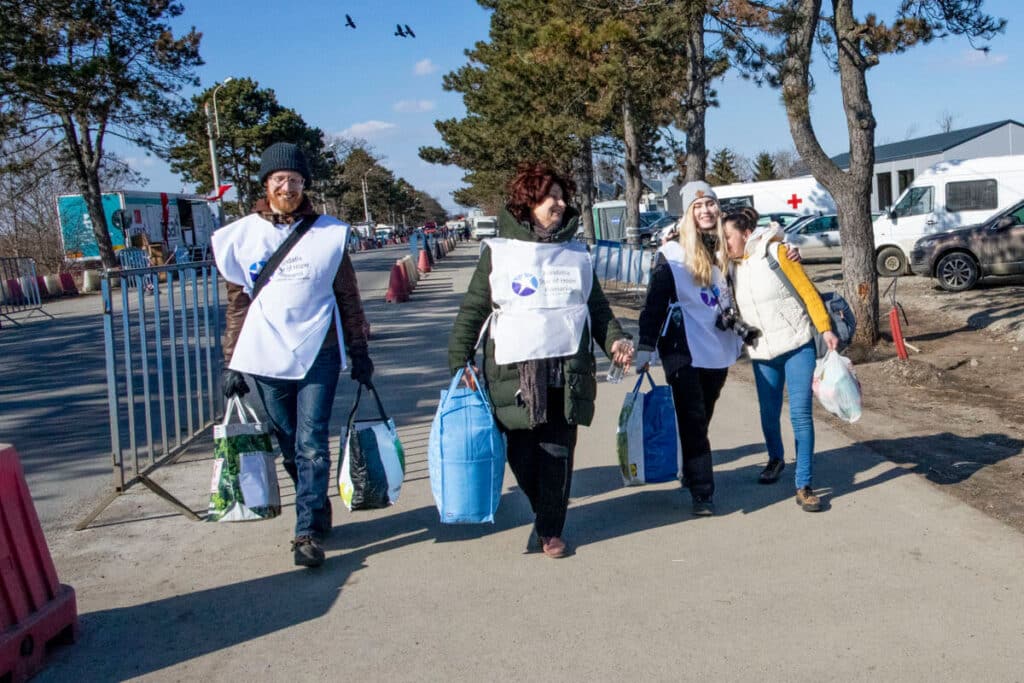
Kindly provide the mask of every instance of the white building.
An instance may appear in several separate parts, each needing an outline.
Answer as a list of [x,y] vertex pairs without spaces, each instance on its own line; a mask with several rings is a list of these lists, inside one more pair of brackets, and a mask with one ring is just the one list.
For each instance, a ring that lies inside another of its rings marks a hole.
[[[875,163],[871,205],[872,211],[881,211],[890,206],[919,173],[941,161],[997,156],[1024,154],[1024,125],[1014,120],[1005,120],[875,147]],[[833,162],[845,170],[849,165],[849,153],[832,157]]]

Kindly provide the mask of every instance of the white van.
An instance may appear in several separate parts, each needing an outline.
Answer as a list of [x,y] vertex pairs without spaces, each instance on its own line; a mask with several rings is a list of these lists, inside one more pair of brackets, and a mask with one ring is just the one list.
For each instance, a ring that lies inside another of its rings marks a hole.
[[924,236],[982,222],[998,211],[1008,207],[1024,197],[1024,155],[1004,156],[942,161],[922,172],[898,198],[892,208],[875,220],[873,228],[876,251],[876,267],[879,275],[889,277],[908,273],[909,255],[916,241]]
[[744,207],[751,207],[758,211],[762,216],[770,214],[795,214],[800,215],[819,214],[831,214],[836,212],[836,204],[826,189],[812,176],[804,176],[795,178],[724,185],[713,187],[723,212],[728,212]]

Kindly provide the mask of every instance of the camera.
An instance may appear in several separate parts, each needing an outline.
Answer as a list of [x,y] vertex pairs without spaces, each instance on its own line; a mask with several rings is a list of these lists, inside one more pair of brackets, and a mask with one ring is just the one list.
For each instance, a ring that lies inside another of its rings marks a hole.
[[720,308],[715,324],[721,330],[733,330],[742,340],[745,345],[752,346],[761,335],[761,331],[757,328],[747,324],[740,318],[739,313],[733,305],[727,308]]

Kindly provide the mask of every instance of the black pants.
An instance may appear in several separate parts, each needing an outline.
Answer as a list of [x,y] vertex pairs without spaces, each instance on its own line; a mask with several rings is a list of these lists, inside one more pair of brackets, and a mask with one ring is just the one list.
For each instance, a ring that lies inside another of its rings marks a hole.
[[548,401],[549,421],[532,429],[516,430],[507,430],[507,456],[508,462],[520,488],[528,498],[536,518],[535,525],[538,536],[561,536],[565,521],[571,485],[574,454],[577,438],[577,427],[566,422],[563,412],[564,395],[562,390],[550,390]]
[[714,492],[713,465],[708,429],[716,404],[727,377],[728,369],[705,369],[686,366],[681,368],[668,379],[672,388],[682,449],[684,480],[694,497],[711,497]]

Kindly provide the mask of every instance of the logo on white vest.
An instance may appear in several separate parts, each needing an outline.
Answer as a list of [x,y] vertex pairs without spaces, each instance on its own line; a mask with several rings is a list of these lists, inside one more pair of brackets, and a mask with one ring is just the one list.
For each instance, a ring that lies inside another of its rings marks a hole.
[[265,266],[268,261],[263,260],[250,264],[249,272],[252,283],[256,282],[258,278],[260,273]]
[[700,293],[700,298],[705,305],[712,308],[718,306],[720,295],[717,285],[710,288],[701,288]]
[[523,273],[516,276],[513,280],[511,286],[514,293],[519,296],[524,297],[534,294],[539,289],[539,281],[537,277],[531,273]]

